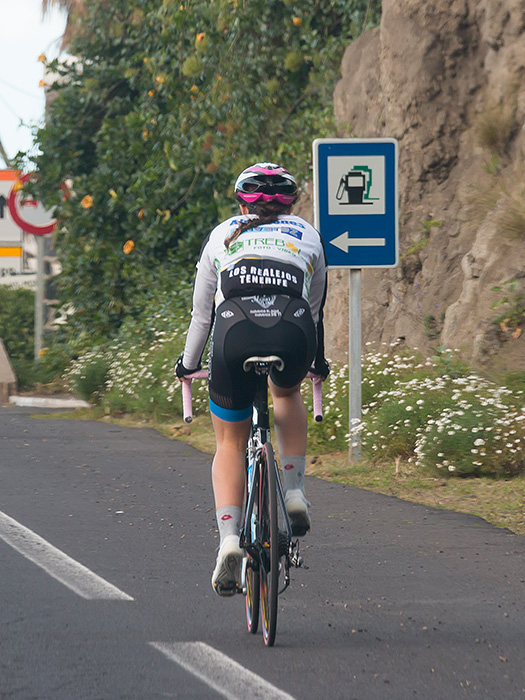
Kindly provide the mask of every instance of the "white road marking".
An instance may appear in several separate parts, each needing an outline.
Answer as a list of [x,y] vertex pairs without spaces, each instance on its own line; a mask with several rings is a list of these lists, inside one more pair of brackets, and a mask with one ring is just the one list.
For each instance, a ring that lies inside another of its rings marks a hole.
[[228,700],[276,700],[295,700],[292,696],[282,691],[265,680],[207,644],[200,642],[170,643],[150,642],[151,645]]
[[0,538],[25,557],[43,569],[54,578],[85,599],[101,599],[133,601],[132,597],[128,595],[55,547],[31,530],[4,513],[0,512]]

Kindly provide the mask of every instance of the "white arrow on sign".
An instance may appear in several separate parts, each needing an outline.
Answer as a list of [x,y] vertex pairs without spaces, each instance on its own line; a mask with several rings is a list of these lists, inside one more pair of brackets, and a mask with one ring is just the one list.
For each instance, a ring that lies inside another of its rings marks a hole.
[[349,247],[362,247],[370,246],[381,247],[386,245],[386,238],[349,238],[348,230],[329,242],[347,254]]

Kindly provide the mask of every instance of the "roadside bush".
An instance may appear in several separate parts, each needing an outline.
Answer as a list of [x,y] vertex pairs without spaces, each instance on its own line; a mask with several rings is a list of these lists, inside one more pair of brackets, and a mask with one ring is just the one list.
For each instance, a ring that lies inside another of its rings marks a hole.
[[[69,385],[88,401],[102,403],[108,413],[135,413],[140,415],[169,416],[181,415],[180,383],[175,374],[176,361],[184,346],[185,332],[173,328],[170,332],[162,330],[155,332],[153,342],[148,343],[143,339],[133,343],[127,337],[102,350],[85,354],[73,362],[65,374],[65,378]],[[194,411],[197,415],[206,403],[206,399],[199,400],[200,393],[194,392]],[[157,318],[158,325],[162,326],[163,322],[171,325],[175,322],[171,317],[167,319]],[[138,329],[129,328],[132,340],[139,337]],[[180,327],[186,327],[186,319]]]
[[71,366],[66,376],[71,386],[82,399],[89,402],[98,403],[101,399],[104,393],[108,379],[109,366],[108,361],[104,354],[99,351],[95,350],[86,354]]
[[382,403],[383,398],[387,396],[389,391],[401,382],[419,377],[423,378],[435,374],[435,360],[425,359],[417,351],[400,347],[395,343],[389,346],[383,345],[382,351],[370,351],[364,355],[362,362],[362,403],[364,407],[375,407]]
[[502,377],[501,383],[512,391],[512,396],[515,403],[521,408],[525,408],[525,371],[515,371],[507,374]]
[[361,433],[364,453],[374,461],[401,457],[431,471],[441,470],[460,476],[479,476],[496,475],[501,477],[514,476],[525,471],[525,413],[512,403],[512,392],[472,374],[464,377],[439,376],[401,382],[383,396],[380,406],[367,409]]
[[160,331],[156,340],[150,347],[112,347],[108,353],[108,359],[110,359],[107,390],[103,403],[110,412],[132,411],[142,415],[168,416],[180,413],[180,403],[177,391],[180,383],[175,374],[175,364],[183,345],[183,340],[179,340],[176,335],[172,339]]
[[[434,373],[435,362],[431,360],[425,360],[417,352],[399,347],[394,344],[390,346],[383,345],[380,351],[365,353],[362,359],[362,402],[364,414],[379,407],[388,393],[402,380],[408,380],[417,376],[423,377]],[[352,437],[349,433],[349,380],[348,365],[331,364],[331,371],[323,386],[323,403],[324,419],[322,423],[316,425],[311,418],[311,429],[309,433],[309,443],[320,449],[327,448],[338,451],[347,449],[349,440],[363,430],[363,425],[353,426]],[[305,383],[302,390],[311,416],[312,410],[312,391],[310,383]]]
[[[441,349],[433,357],[423,361],[415,354],[393,348],[363,357],[363,421],[353,428],[349,440],[360,434],[364,458],[377,462],[401,458],[431,472],[459,476],[492,476],[508,478],[525,472],[525,414],[522,375],[513,376],[512,389],[500,386],[476,375],[460,361],[453,351]],[[346,386],[337,400],[347,402]]]
[[62,341],[57,331],[54,331],[45,336],[44,343],[40,356],[33,365],[33,381],[43,384],[57,382],[68,366],[71,360],[71,355],[67,347]]
[[416,439],[419,430],[425,426],[429,418],[450,403],[450,393],[448,389],[446,377],[427,377],[423,379],[413,379],[407,382],[397,382],[395,387],[386,392],[382,392],[376,397],[377,401],[370,402],[364,409],[365,419],[361,435],[364,453],[371,459],[394,459],[399,456],[409,460],[414,454]]
[[454,473],[458,476],[486,476],[511,477],[525,472],[525,410],[511,404],[512,392],[505,388],[496,386],[474,375],[453,382],[449,405],[418,429],[415,451],[418,465],[434,471],[442,470]]
[[1,285],[0,290],[0,337],[3,341],[11,360],[32,360],[34,353],[34,293],[27,289],[14,289]]

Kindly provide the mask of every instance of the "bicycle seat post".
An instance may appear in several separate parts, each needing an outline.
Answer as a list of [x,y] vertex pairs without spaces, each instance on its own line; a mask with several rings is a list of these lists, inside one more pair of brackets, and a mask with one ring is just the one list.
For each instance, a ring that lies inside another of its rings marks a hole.
[[246,372],[253,370],[256,376],[257,388],[254,403],[254,408],[256,412],[256,423],[261,432],[261,442],[269,441],[270,437],[269,433],[270,429],[268,402],[268,377],[273,366],[275,366],[280,372],[284,367],[284,361],[279,357],[274,355],[272,356],[256,356],[248,358],[243,364],[243,367]]
[[257,424],[261,431],[261,438],[270,429],[269,420],[268,393],[268,383],[269,367],[262,368],[260,366],[255,368],[257,388],[254,400],[254,408],[256,412]]

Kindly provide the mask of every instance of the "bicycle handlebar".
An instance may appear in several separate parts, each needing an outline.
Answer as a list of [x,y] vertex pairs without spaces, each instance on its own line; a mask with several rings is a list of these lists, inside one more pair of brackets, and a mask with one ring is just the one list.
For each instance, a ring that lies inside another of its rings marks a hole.
[[207,370],[199,370],[190,374],[189,374],[182,378],[182,388],[183,410],[183,418],[186,423],[191,423],[193,419],[192,400],[191,384],[193,379],[204,379],[208,377],[208,373]]
[[[193,419],[192,399],[191,384],[193,379],[204,379],[208,377],[208,370],[200,370],[185,376],[182,380],[183,416],[185,423],[191,423]],[[322,394],[322,376],[308,372],[307,377],[312,380],[313,388],[313,406],[314,420],[320,423],[323,419]]]
[[317,422],[322,422],[323,418],[322,389],[322,385],[323,379],[321,375],[317,375],[309,371],[306,377],[312,379],[313,389],[313,408],[314,420]]

